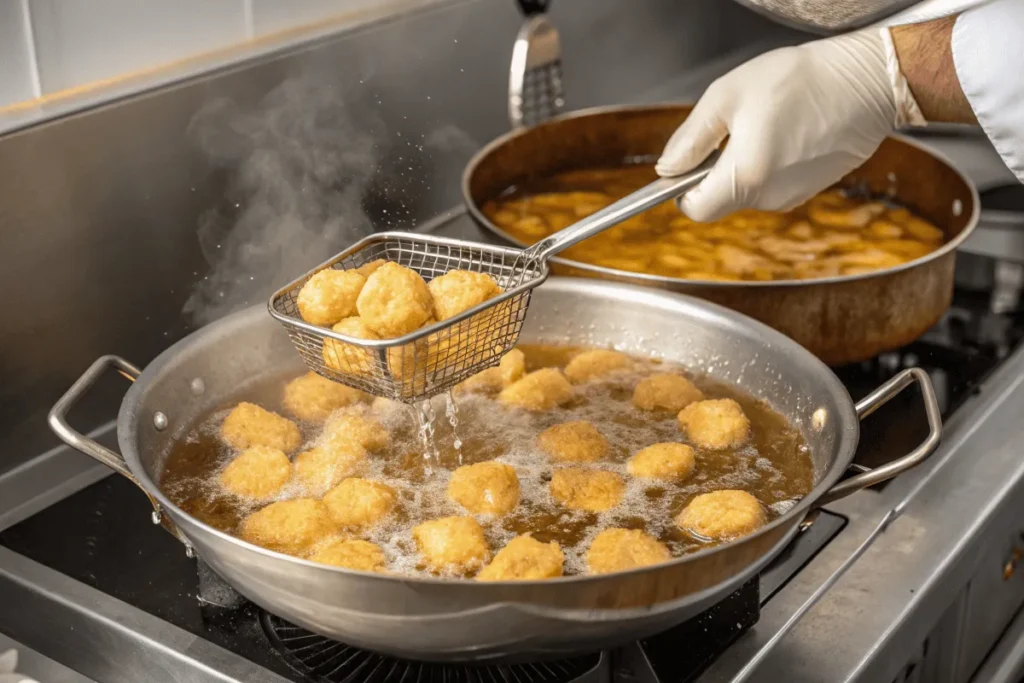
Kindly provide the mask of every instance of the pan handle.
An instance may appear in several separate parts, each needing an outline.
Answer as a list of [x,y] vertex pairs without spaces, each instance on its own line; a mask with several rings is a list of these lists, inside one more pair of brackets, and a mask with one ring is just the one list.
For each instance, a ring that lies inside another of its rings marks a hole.
[[863,420],[916,381],[920,385],[929,428],[928,435],[923,442],[907,455],[881,466],[856,475],[837,484],[816,501],[816,506],[824,505],[847,496],[859,490],[878,484],[920,464],[936,450],[941,440],[942,432],[941,410],[930,378],[926,372],[919,368],[911,368],[903,371],[881,386],[855,405],[855,409],[859,419]]
[[191,544],[170,518],[163,514],[161,505],[141,484],[128,467],[122,456],[71,427],[67,419],[67,414],[105,371],[111,368],[133,383],[141,373],[140,369],[126,360],[116,355],[105,355],[96,360],[53,406],[48,415],[48,422],[51,428],[62,441],[73,448],[99,461],[136,484],[146,495],[153,507],[152,519],[154,524],[162,525],[186,546],[186,555],[193,557],[193,550]]

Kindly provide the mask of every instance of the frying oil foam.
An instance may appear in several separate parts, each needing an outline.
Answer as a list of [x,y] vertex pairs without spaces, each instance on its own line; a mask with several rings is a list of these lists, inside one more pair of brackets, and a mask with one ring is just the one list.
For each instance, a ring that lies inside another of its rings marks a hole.
[[[539,415],[498,405],[494,399],[478,395],[459,395],[458,437],[464,447],[456,449],[444,396],[435,397],[432,410],[436,452],[425,452],[414,408],[378,398],[369,409],[393,437],[386,454],[371,455],[356,475],[387,484],[398,492],[399,510],[377,526],[357,535],[381,546],[387,556],[389,571],[414,575],[425,573],[412,536],[412,527],[426,520],[470,514],[446,496],[451,474],[464,456],[466,464],[494,459],[515,468],[521,489],[520,505],[504,518],[475,515],[484,529],[493,554],[518,534],[530,529],[544,541],[550,536],[561,542],[567,575],[586,572],[585,551],[598,533],[612,527],[640,528],[668,544],[675,554],[692,551],[700,544],[677,528],[673,518],[693,496],[722,488],[765,489],[773,500],[762,500],[771,516],[782,514],[795,504],[791,491],[782,490],[786,475],[751,443],[730,454],[728,467],[717,466],[721,456],[696,450],[697,466],[690,478],[678,484],[634,478],[627,473],[626,460],[637,451],[654,443],[685,441],[673,415],[642,414],[631,404],[631,389],[647,371],[618,377],[612,382],[599,382],[577,388],[577,402]],[[552,499],[548,485],[556,465],[606,470],[617,474],[626,482],[621,504],[603,513],[566,510]],[[593,423],[610,443],[610,456],[602,462],[589,464],[559,463],[554,466],[536,444],[537,434],[553,424],[581,420]],[[197,430],[200,435],[214,435],[226,412],[212,414]],[[202,495],[217,495],[215,476],[201,482]],[[290,484],[278,499],[311,495]],[[234,455],[224,447],[217,453],[218,470]],[[303,425],[308,442],[316,438],[316,429]],[[173,489],[180,495],[188,490],[180,481]],[[243,513],[260,506],[245,505]],[[636,426],[642,416],[643,428]]]

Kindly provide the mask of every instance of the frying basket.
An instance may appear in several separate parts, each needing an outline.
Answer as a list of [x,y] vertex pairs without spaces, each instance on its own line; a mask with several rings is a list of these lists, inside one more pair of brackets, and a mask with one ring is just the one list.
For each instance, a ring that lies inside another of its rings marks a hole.
[[[549,272],[545,263],[522,259],[522,250],[408,233],[390,232],[371,235],[275,292],[267,305],[272,316],[286,328],[292,342],[309,369],[323,377],[378,396],[409,403],[422,401],[493,365],[517,343],[533,288],[545,280]],[[393,261],[418,273],[427,282],[452,270],[466,270],[491,275],[504,292],[460,314],[394,339],[368,340],[345,335],[305,322],[298,313],[297,300],[300,289],[314,274],[326,268],[351,270],[379,259]]]

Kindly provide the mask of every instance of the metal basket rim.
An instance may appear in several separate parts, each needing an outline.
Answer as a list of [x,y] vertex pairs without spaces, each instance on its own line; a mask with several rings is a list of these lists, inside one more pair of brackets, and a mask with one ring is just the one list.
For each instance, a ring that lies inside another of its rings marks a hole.
[[415,240],[442,246],[460,246],[479,249],[488,252],[519,256],[523,253],[523,249],[487,244],[465,240],[397,231],[390,231],[369,235],[295,279],[272,294],[267,303],[269,314],[286,327],[298,328],[315,335],[367,349],[389,349],[413,343],[441,330],[455,325],[486,309],[497,305],[535,288],[544,282],[550,274],[550,268],[547,262],[541,262],[537,277],[521,284],[456,315],[393,339],[373,340],[363,339],[337,333],[331,329],[314,325],[299,318],[286,315],[277,310],[275,304],[318,272],[329,267],[369,245],[391,239],[409,239],[412,234]]

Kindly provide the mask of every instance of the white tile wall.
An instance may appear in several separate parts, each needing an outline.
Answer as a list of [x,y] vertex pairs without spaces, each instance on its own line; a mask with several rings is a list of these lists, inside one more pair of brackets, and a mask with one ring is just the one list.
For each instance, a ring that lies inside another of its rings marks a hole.
[[0,107],[39,96],[159,66],[202,53],[231,46],[251,38],[311,24],[352,12],[358,20],[358,11],[389,4],[399,10],[402,2],[386,3],[382,0],[0,0]]
[[247,38],[244,4],[241,0],[59,0],[30,0],[39,76],[44,92],[50,92],[121,75],[139,69],[151,67],[242,41]]
[[32,56],[32,45],[26,13],[27,0],[0,0],[0,107],[34,97],[38,94],[35,90],[35,72]]

